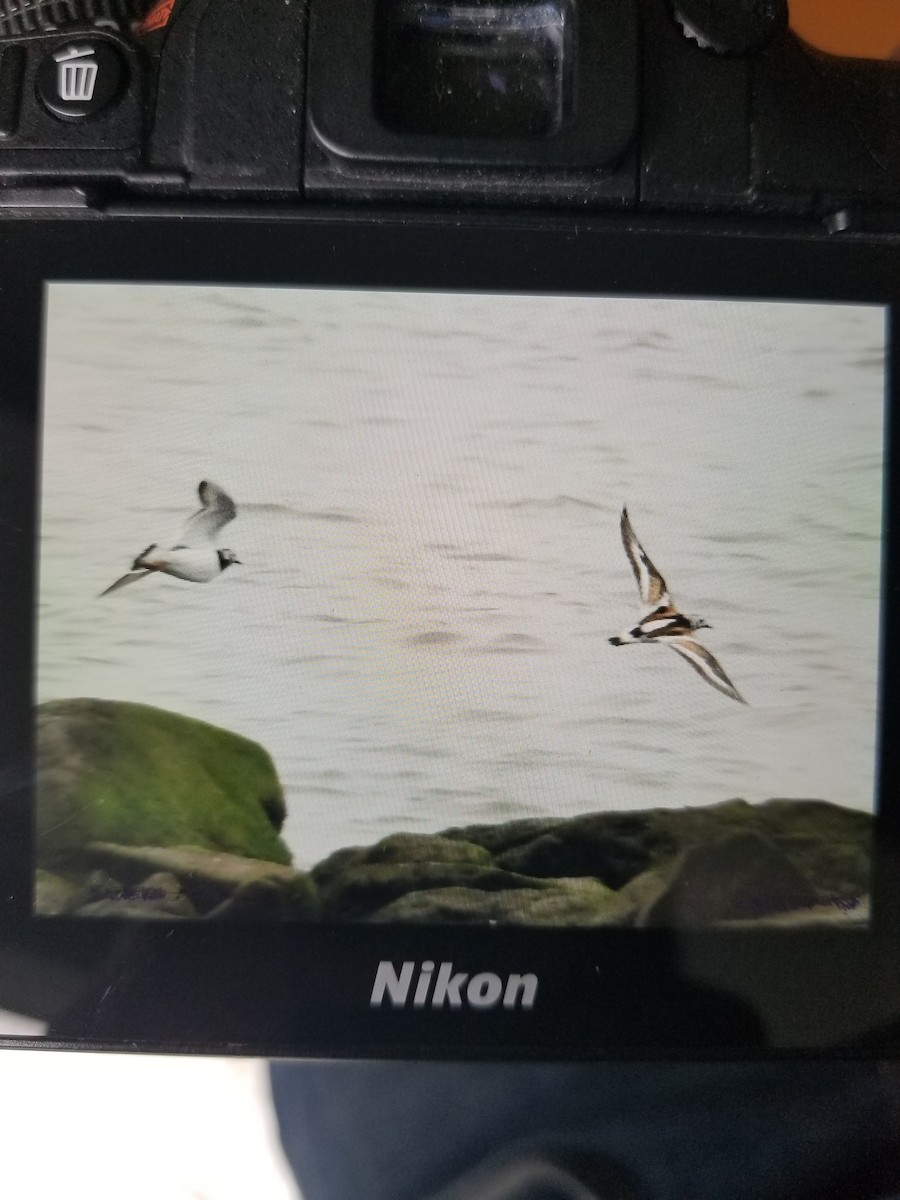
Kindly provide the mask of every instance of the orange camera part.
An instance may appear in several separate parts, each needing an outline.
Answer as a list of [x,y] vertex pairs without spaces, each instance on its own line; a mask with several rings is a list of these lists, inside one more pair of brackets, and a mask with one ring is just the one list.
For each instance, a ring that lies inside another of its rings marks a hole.
[[900,59],[900,3],[896,0],[854,0],[852,5],[843,0],[789,0],[791,26],[796,34],[820,50],[837,55],[876,59]]

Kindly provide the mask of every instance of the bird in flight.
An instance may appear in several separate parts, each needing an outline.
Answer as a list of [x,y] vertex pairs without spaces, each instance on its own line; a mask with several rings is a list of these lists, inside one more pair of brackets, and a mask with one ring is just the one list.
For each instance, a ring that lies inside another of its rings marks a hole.
[[622,542],[636,579],[644,614],[637,624],[618,637],[608,638],[611,644],[617,646],[639,642],[664,644],[669,646],[688,662],[711,686],[741,703],[747,703],[734,686],[715,657],[692,636],[695,630],[711,627],[704,620],[689,618],[677,610],[664,580],[638,541],[630,522],[627,509],[623,507],[620,524]]
[[201,583],[211,581],[229,566],[240,561],[231,550],[215,548],[215,539],[220,530],[237,515],[235,504],[223,490],[209,480],[200,482],[198,491],[202,507],[186,521],[180,533],[168,547],[153,543],[134,559],[131,569],[99,595],[105,596],[129,584],[141,580],[156,571],[187,581]]

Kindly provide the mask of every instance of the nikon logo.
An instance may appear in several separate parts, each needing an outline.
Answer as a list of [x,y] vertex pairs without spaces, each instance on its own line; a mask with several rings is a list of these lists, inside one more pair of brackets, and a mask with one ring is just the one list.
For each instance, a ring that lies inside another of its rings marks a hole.
[[442,962],[435,973],[435,962],[423,961],[417,972],[415,962],[403,962],[398,971],[391,961],[381,961],[377,970],[370,1000],[370,1007],[381,1007],[386,999],[393,1008],[405,1008],[410,1002],[413,1008],[455,1008],[469,1007],[481,1010],[491,1009],[500,1005],[505,1009],[533,1009],[539,980],[534,974],[511,974],[505,978],[491,972],[482,972],[471,976],[463,972],[454,972],[452,962]]

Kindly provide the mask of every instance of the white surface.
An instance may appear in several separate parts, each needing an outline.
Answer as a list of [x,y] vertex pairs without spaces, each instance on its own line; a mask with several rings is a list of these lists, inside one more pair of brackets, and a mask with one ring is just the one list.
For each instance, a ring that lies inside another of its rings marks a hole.
[[24,1015],[0,1009],[0,1035],[29,1038],[45,1036],[47,1030],[46,1023]]
[[191,1058],[3,1049],[0,1053],[0,1126],[4,1134],[0,1168],[0,1194],[22,1200],[124,1200],[299,1200],[299,1194],[282,1154],[271,1104],[267,1066],[262,1060]]

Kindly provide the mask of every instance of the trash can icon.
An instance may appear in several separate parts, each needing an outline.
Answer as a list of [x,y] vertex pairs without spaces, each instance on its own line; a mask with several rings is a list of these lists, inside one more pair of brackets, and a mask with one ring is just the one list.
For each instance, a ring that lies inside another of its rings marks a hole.
[[90,102],[93,96],[97,78],[98,69],[94,49],[89,46],[72,46],[54,55],[57,66],[57,89],[60,100],[71,102]]

